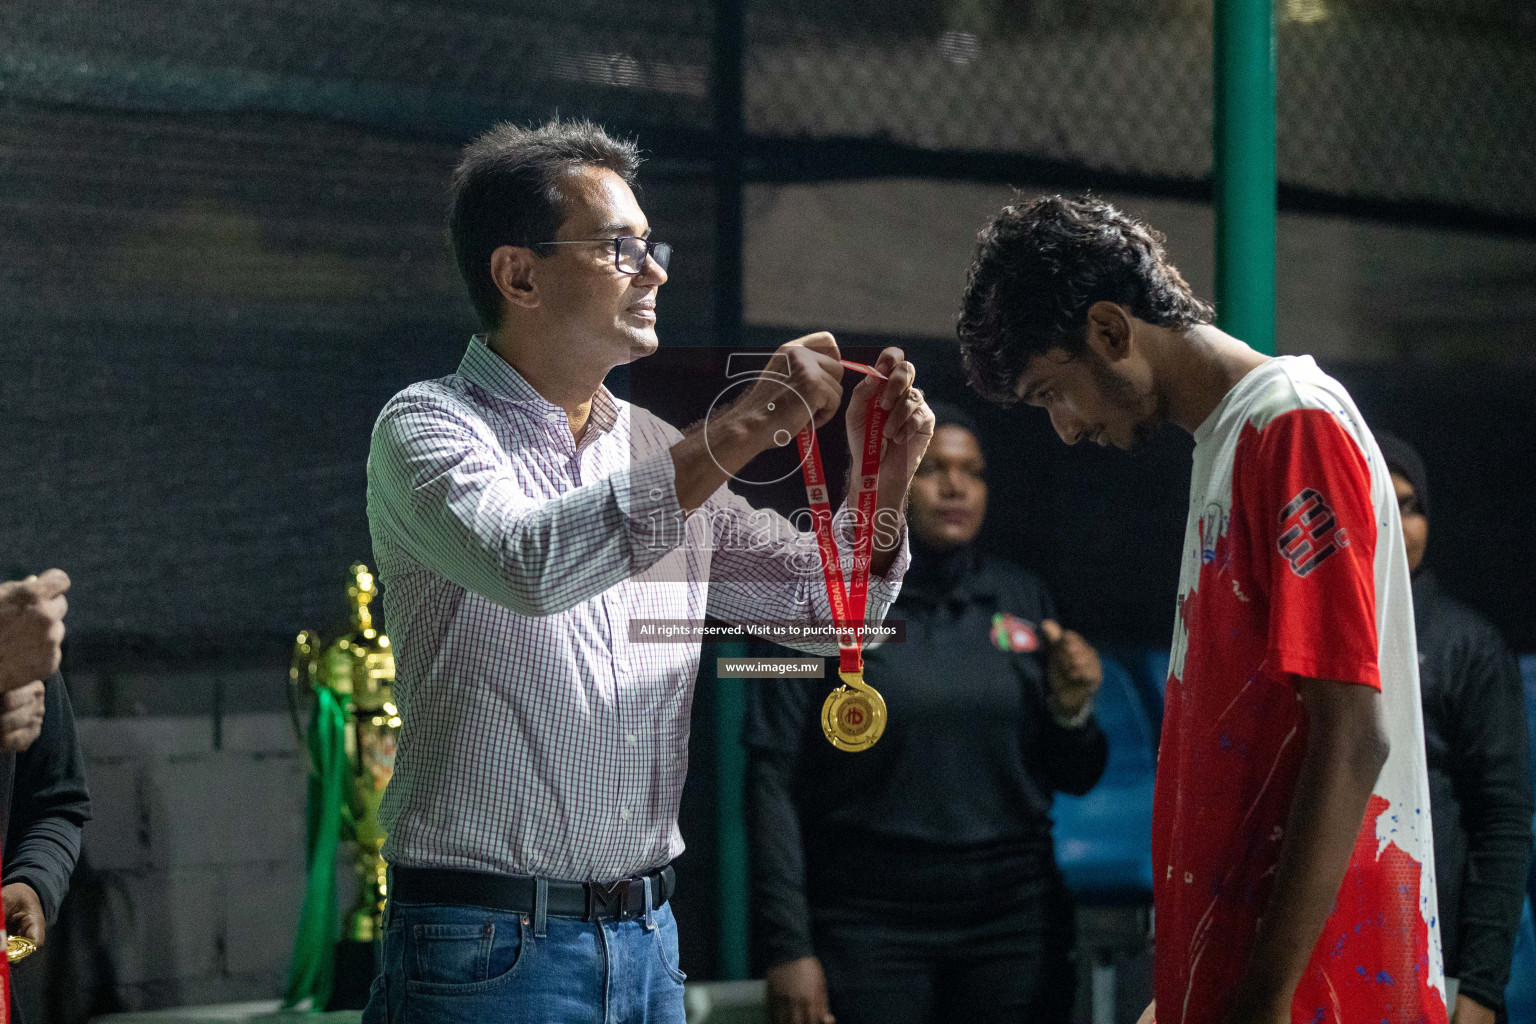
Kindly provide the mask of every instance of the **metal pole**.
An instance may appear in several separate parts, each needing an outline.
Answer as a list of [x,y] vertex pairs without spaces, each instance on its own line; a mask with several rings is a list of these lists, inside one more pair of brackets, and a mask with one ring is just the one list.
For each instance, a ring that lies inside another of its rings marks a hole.
[[[718,874],[719,878],[719,972],[723,980],[738,980],[747,978],[749,966],[748,844],[745,817],[746,752],[740,739],[745,716],[747,680],[716,678],[716,689]],[[720,657],[746,657],[748,652],[745,643],[718,644],[715,653]]]
[[[717,345],[733,349],[741,343],[744,228],[743,224],[744,84],[745,19],[743,0],[716,0],[711,91],[713,100],[715,209],[713,325]],[[716,679],[718,883],[719,971],[722,980],[746,979],[749,970],[748,859],[744,805],[746,757],[740,738],[745,712],[745,681]],[[746,656],[744,644],[720,644],[713,652],[722,657]]]
[[1216,302],[1219,327],[1263,352],[1274,354],[1274,308],[1276,185],[1275,52],[1271,0],[1216,0],[1214,27],[1214,162],[1216,238]]

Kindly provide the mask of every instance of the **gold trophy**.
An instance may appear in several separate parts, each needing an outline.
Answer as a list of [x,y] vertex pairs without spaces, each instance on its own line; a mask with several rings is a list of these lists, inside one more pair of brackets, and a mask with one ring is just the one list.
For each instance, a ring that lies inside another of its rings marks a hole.
[[360,882],[359,898],[344,920],[342,941],[372,942],[382,937],[382,921],[386,895],[386,865],[381,852],[386,837],[378,816],[383,793],[392,775],[401,721],[392,691],[396,668],[389,638],[375,628],[369,605],[378,594],[375,578],[365,564],[352,564],[350,586],[352,631],[323,648],[319,635],[307,629],[298,635],[290,671],[290,687],[296,697],[301,686],[330,688],[349,712],[345,726],[345,753],[351,770],[351,784],[347,788],[342,837],[356,840],[355,868]]

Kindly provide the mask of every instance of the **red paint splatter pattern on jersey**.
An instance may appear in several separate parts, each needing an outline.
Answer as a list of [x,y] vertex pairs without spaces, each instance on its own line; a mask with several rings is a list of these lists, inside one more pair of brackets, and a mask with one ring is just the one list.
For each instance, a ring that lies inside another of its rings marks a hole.
[[[1428,925],[1419,911],[1420,863],[1390,841],[1378,853],[1377,822],[1390,809],[1386,798],[1373,795],[1335,906],[1293,1001],[1293,1021],[1309,1024],[1351,1024],[1355,1022],[1400,1021],[1444,1024],[1444,1005],[1430,983]],[[1383,901],[1382,893],[1395,893],[1401,898]]]
[[[1368,459],[1334,410],[1299,407],[1231,426],[1230,460],[1202,469],[1197,447],[1196,476],[1156,784],[1153,834],[1157,1017],[1162,1024],[1223,1024],[1266,908],[1307,741],[1306,713],[1294,683],[1298,676],[1381,688],[1375,584],[1378,520]],[[1345,882],[1293,1005],[1293,1024],[1445,1023],[1444,1005],[1429,961],[1430,927],[1423,914],[1420,861],[1394,842],[1379,842],[1397,814],[1414,813],[1411,794],[1374,795]],[[1394,749],[1408,740],[1391,731]]]

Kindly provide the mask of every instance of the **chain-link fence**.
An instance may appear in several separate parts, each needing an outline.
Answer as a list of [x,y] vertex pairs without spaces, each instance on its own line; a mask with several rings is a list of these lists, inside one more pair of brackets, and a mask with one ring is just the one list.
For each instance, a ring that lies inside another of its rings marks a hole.
[[[443,187],[464,137],[496,119],[586,114],[636,134],[671,171],[646,170],[645,209],[678,248],[665,303],[668,344],[725,343],[738,312],[721,304],[733,289],[720,266],[742,257],[721,208],[733,182],[710,175],[721,147],[716,118],[743,125],[746,175],[777,173],[803,155],[813,174],[856,152],[878,152],[885,173],[920,173],[923,157],[948,153],[947,174],[1002,168],[1043,160],[1118,180],[1198,182],[1211,171],[1211,0],[528,0],[8,0],[0,4],[0,300],[9,344],[0,345],[0,411],[14,427],[0,458],[0,528],[16,570],[69,557],[97,585],[77,603],[77,635],[180,637],[174,648],[227,645],[233,627],[259,648],[331,607],[334,572],[368,549],[359,501],[370,418],[388,395],[410,381],[447,372],[474,319],[443,248]],[[1280,0],[1278,28],[1281,178],[1341,198],[1433,203],[1536,226],[1536,16],[1514,0]],[[117,515],[72,498],[85,481],[111,481]],[[730,114],[714,84],[734,69],[743,102]],[[147,574],[197,586],[137,587]],[[735,46],[715,33],[737,24]]]
[[[108,717],[277,712],[294,632],[312,626],[334,635],[346,565],[371,556],[364,498],[369,435],[378,408],[404,385],[451,372],[475,320],[443,246],[444,187],[463,140],[495,121],[585,115],[637,136],[655,159],[643,173],[645,213],[677,250],[663,302],[666,344],[726,344],[740,312],[726,301],[743,262],[736,157],[748,179],[850,172],[854,157],[881,173],[1032,178],[1046,164],[1080,181],[1194,193],[1211,173],[1212,0],[129,0],[0,0],[0,548],[0,579],[60,564],[72,574],[69,677],[82,715]],[[1277,0],[1281,182],[1342,201],[1433,206],[1536,229],[1536,17],[1522,0]],[[1126,468],[1059,447],[1045,421],[988,412],[1011,445],[992,482],[995,503],[1028,527],[992,544],[1045,574],[1069,618],[1090,634],[1149,646],[1166,640],[1178,560],[1181,448],[1156,450]],[[1530,502],[1517,465],[1529,372],[1486,379],[1370,366],[1347,380],[1363,407],[1437,424],[1446,495],[1466,494],[1436,558],[1464,568],[1515,643],[1530,647],[1524,534],[1504,530]],[[169,941],[153,900],[140,918],[162,954],[103,969],[100,984],[125,1006],[186,998],[253,998],[275,991],[287,962],[281,915],[232,908],[224,918],[241,943]],[[691,782],[680,815],[692,849],[678,910],[689,971],[714,974],[714,796]],[[934,395],[964,395],[951,345],[931,339],[912,349]],[[720,687],[701,687],[694,773],[709,771]],[[84,1008],[100,991],[74,980],[52,991]],[[1467,446],[1497,423],[1505,444]],[[681,400],[701,388],[668,378]]]
[[326,116],[451,134],[481,126],[492,117],[543,117],[555,112],[593,115],[631,125],[708,128],[709,10],[706,4],[629,2],[617,4],[536,2],[510,5],[481,0],[459,3],[286,0],[17,0],[0,7],[0,82],[10,94],[35,99],[156,109],[260,109]]
[[[638,132],[658,154],[676,146],[709,155],[717,2],[745,3],[744,122],[750,139],[868,141],[920,150],[1016,155],[1147,179],[1203,180],[1211,170],[1211,0],[624,0],[531,3],[326,0],[12,0],[0,8],[0,90],[25,99],[168,110],[270,109],[449,135],[464,135],[493,119],[582,113]],[[1281,182],[1333,196],[1468,208],[1485,214],[1536,217],[1536,10],[1521,0],[1276,0]]]
[[[1019,153],[1123,174],[1201,179],[1211,172],[1212,14],[1210,0],[1101,0],[1097,2],[965,0],[943,5],[908,2],[884,19],[820,14],[809,0],[755,0],[748,53],[748,126],[757,133],[888,139],[918,147]],[[1425,201],[1528,216],[1536,209],[1536,12],[1517,2],[1454,3],[1438,0],[1283,0],[1277,6],[1279,174],[1283,182],[1335,195],[1397,201]]]

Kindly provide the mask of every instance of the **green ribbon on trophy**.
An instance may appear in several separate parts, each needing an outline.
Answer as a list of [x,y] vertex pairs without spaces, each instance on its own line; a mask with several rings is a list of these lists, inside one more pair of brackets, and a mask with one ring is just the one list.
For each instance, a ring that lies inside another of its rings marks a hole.
[[[385,833],[378,819],[379,805],[392,772],[401,720],[393,700],[394,660],[389,638],[375,629],[369,605],[377,595],[375,579],[365,564],[351,566],[352,631],[323,649],[319,635],[307,630],[299,633],[290,670],[289,693],[294,725],[305,747],[309,766],[306,823],[306,887],[283,1006],[325,1009],[332,995],[337,941],[372,942],[381,937],[387,870],[381,854]],[[361,886],[358,900],[339,928],[334,865],[341,841],[356,842],[355,866]],[[298,707],[306,690],[314,698],[307,729],[300,725]]]
[[[315,701],[307,736],[309,769],[306,820],[306,887],[283,1005],[289,1009],[307,1000],[312,1007],[323,1008],[330,1000],[334,970],[335,947],[340,935],[334,870],[343,816],[348,813],[344,797],[351,773],[345,751],[345,728],[348,710],[346,697],[319,683],[314,688]],[[300,635],[300,647],[311,636],[307,632]]]

